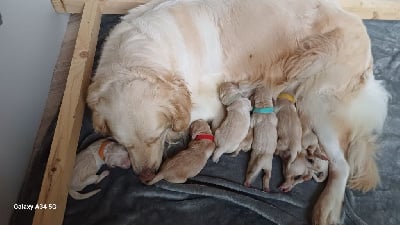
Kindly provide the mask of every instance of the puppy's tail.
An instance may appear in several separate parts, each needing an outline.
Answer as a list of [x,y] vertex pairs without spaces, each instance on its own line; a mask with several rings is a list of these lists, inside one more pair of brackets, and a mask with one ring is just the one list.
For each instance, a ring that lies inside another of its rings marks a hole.
[[160,181],[160,180],[164,179],[164,176],[160,173],[158,173],[152,180],[146,183],[146,185],[152,185]]
[[350,168],[350,174],[348,184],[349,187],[363,191],[367,191],[376,187],[380,180],[375,158],[375,153],[378,148],[376,143],[377,139],[377,135],[381,133],[387,113],[387,106],[390,96],[380,81],[375,80],[373,76],[370,76],[366,82],[366,84],[357,96],[353,100],[348,112],[347,113],[347,119],[351,126],[351,137],[348,149],[346,155]]
[[74,190],[70,190],[69,193],[70,196],[75,199],[78,200],[86,199],[96,194],[102,190],[100,189],[96,189],[96,190],[86,193],[83,194],[78,192]]

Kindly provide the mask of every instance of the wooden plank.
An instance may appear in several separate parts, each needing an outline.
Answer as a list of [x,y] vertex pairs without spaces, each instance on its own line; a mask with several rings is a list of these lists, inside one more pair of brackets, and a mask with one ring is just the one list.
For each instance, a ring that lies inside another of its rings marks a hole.
[[63,221],[71,175],[75,159],[75,154],[84,111],[86,92],[89,82],[93,64],[94,55],[100,24],[101,13],[100,12],[100,0],[87,0],[85,2],[81,21],[78,33],[70,69],[62,102],[48,161],[44,175],[41,190],[37,204],[55,204],[57,208],[55,210],[49,209],[36,209],[33,222],[34,225],[61,225]]
[[65,13],[67,12],[65,8],[63,0],[51,0],[51,2],[55,11],[59,13]]
[[390,20],[400,20],[400,0],[339,0],[339,1],[343,8],[360,16],[361,18],[366,19]]
[[[18,201],[28,204],[33,204],[37,202],[42,179],[31,179],[32,177],[43,176],[44,170],[43,160],[48,158],[49,151],[44,151],[43,146],[48,142],[44,143],[45,137],[53,120],[57,115],[59,107],[61,102],[67,79],[79,27],[79,24],[81,20],[81,14],[74,14],[70,16],[59,55],[54,69],[51,83],[41,122],[38,129],[31,154],[30,161],[25,174],[25,178],[19,194]],[[9,225],[28,224],[32,223],[34,212],[30,212],[28,213],[21,210],[14,210]],[[32,190],[38,190],[33,193]]]
[[[128,10],[142,4],[149,2],[151,0],[104,0],[104,4],[102,8],[102,14],[126,14]],[[82,13],[83,5],[83,1],[85,0],[58,0],[61,1],[65,10],[64,12],[71,13]],[[59,12],[56,8],[54,9],[58,12]],[[55,1],[57,0],[52,0]]]
[[[339,0],[339,1],[343,8],[358,15],[364,19],[371,19],[394,20],[400,20],[400,0]],[[151,0],[104,0],[104,6],[102,10],[102,14],[126,14],[129,9],[133,8],[138,5],[143,4]],[[64,12],[71,13],[81,13],[83,8],[83,0],[51,0],[57,2],[61,2],[61,3],[53,4],[57,6],[62,3],[64,9]],[[61,9],[55,8],[58,13]]]

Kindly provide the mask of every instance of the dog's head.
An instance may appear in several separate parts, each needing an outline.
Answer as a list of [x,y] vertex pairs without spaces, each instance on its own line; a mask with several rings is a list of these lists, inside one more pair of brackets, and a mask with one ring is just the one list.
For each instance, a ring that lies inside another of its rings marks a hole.
[[144,182],[151,177],[158,169],[161,163],[164,149],[164,143],[167,136],[168,132],[180,132],[188,128],[190,120],[190,114],[191,106],[190,97],[186,87],[177,80],[164,80],[158,79],[155,75],[144,72],[138,72],[133,74],[129,74],[122,76],[116,76],[95,78],[88,91],[87,103],[92,110],[93,125],[96,131],[105,134],[113,135],[111,136],[128,149],[132,167],[135,173],[139,174],[142,181]]

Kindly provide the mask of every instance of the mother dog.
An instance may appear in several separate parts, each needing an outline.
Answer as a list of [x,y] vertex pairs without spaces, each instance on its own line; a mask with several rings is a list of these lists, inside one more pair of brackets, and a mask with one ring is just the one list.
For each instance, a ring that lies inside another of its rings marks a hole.
[[133,170],[146,182],[158,168],[161,162],[165,141],[188,128],[190,122],[201,118],[213,121],[214,128],[218,127],[224,116],[224,110],[218,98],[217,89],[220,83],[226,81],[238,82],[251,89],[261,85],[272,89],[276,95],[290,85],[299,85],[297,92],[299,110],[310,116],[313,127],[331,162],[328,184],[314,207],[313,224],[336,224],[340,222],[340,213],[346,182],[350,187],[362,190],[369,190],[377,184],[379,177],[374,159],[375,143],[375,134],[381,130],[386,116],[388,94],[379,82],[375,80],[372,71],[372,59],[369,38],[360,18],[346,12],[333,0],[256,0],[252,1],[234,0],[154,0],[130,11],[114,29],[106,41],[96,74],[89,88],[87,102],[93,113],[93,124],[97,131],[109,134],[129,149]]

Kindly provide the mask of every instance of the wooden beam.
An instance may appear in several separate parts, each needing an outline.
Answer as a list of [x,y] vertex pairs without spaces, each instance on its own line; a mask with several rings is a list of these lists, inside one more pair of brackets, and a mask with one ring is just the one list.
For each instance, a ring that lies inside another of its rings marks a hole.
[[338,0],[343,8],[358,15],[364,19],[370,19],[391,20],[400,20],[400,0]]
[[51,0],[51,2],[55,11],[59,13],[68,13],[68,12],[65,7],[64,5],[64,1],[62,0]]
[[[371,19],[394,20],[400,20],[400,0],[339,0],[339,1],[343,8],[358,15],[364,19]],[[151,0],[104,0],[104,6],[101,11],[102,14],[126,14],[128,10],[142,4],[149,2]],[[84,0],[52,0],[53,5],[56,11],[62,13],[62,12],[71,13],[82,13]]]
[[38,201],[38,204],[53,204],[58,208],[54,209],[36,209],[33,224],[36,225],[61,225],[63,221],[70,182],[72,172],[76,154],[76,150],[84,111],[86,92],[89,82],[92,69],[95,50],[100,24],[101,13],[100,12],[100,0],[86,0],[84,6],[82,17],[79,29],[63,98],[61,105],[56,128],[46,168]]
[[[101,12],[103,14],[125,14],[129,11],[128,10],[142,4],[149,2],[151,0],[102,0],[104,1],[103,6]],[[52,0],[52,3],[55,10],[56,11],[60,13],[82,13],[84,0]]]

